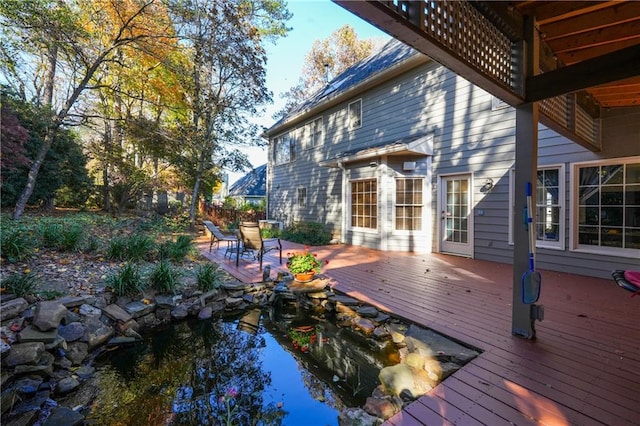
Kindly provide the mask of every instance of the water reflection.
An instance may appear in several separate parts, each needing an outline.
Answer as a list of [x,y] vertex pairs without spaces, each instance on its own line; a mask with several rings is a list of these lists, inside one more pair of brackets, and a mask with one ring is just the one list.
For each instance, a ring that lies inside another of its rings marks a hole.
[[[246,312],[240,317],[223,320],[182,322],[155,332],[142,344],[109,352],[97,360],[100,393],[87,416],[91,424],[102,425],[253,425],[274,425],[287,424],[324,425],[337,424],[338,412],[345,407],[362,405],[377,383],[377,373],[386,362],[378,349],[371,351],[364,340],[358,341],[357,336],[322,319],[308,317],[304,312],[288,313],[270,311],[262,315],[260,310]],[[300,327],[313,332],[312,342],[304,353],[290,339],[290,330]]]

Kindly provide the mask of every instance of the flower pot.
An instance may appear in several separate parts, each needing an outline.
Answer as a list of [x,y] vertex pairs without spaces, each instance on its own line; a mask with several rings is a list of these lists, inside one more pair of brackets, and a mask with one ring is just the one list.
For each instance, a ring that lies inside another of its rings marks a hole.
[[315,274],[315,271],[309,271],[309,272],[293,274],[296,281],[301,282],[308,282],[312,281]]

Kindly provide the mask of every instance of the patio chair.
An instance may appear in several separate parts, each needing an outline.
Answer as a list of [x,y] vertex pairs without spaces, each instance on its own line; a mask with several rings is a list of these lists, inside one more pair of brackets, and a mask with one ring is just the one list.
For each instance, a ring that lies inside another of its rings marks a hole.
[[235,246],[238,242],[238,237],[234,235],[223,234],[219,229],[213,222],[206,220],[202,222],[203,224],[211,234],[210,248],[209,251],[211,251],[213,244],[216,243],[219,250],[220,241],[227,241],[227,248],[225,252],[225,256],[229,253],[233,253]]
[[240,256],[246,252],[255,251],[260,264],[260,271],[262,271],[263,260],[264,254],[272,250],[279,250],[279,260],[282,265],[282,246],[279,238],[262,238],[258,223],[252,222],[241,222],[239,226],[240,246],[236,254],[236,266],[238,266]]
[[617,284],[617,285],[626,290],[632,292],[631,298],[640,295],[640,271],[634,271],[616,270],[612,272],[613,278]]

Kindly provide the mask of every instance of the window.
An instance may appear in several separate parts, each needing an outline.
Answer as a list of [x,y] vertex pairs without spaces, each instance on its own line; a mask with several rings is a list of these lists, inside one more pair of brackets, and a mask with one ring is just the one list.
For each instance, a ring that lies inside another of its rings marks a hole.
[[423,178],[398,178],[396,181],[396,197],[395,216],[396,230],[413,230],[417,231],[422,230],[423,194]]
[[360,128],[362,124],[362,100],[358,100],[353,102],[348,105],[348,111],[349,129],[355,129]]
[[618,159],[606,162],[574,165],[574,184],[575,192],[574,197],[578,248],[597,248],[601,251],[616,251],[620,254],[623,249],[640,250],[640,162],[637,157],[626,161],[622,161]]
[[366,180],[351,181],[351,226],[360,228],[377,229],[377,183],[376,179],[366,179]]
[[283,164],[291,162],[295,160],[295,139],[293,138],[288,133],[278,137],[274,139],[274,161],[276,165]]
[[[536,247],[553,248],[564,249],[565,233],[565,165],[550,165],[538,168],[536,187],[533,200],[536,210]],[[509,218],[513,218],[515,205],[515,191],[521,189],[515,187],[515,169],[510,171],[510,207]],[[513,221],[509,219],[509,243],[513,245]],[[524,209],[524,206],[518,206],[519,209]]]
[[316,119],[311,122],[307,123],[305,127],[305,132],[308,142],[308,147],[311,147],[319,145],[322,143],[323,121],[323,117],[319,117],[321,118]]
[[564,226],[563,201],[564,197],[564,185],[561,184],[564,177],[564,170],[558,167],[552,167],[539,169],[537,173],[536,196],[536,240],[546,243],[541,245],[557,246],[564,249],[561,237],[564,236],[563,230]]
[[307,203],[307,194],[306,189],[307,188],[303,187],[297,189],[297,205],[300,207],[306,207]]

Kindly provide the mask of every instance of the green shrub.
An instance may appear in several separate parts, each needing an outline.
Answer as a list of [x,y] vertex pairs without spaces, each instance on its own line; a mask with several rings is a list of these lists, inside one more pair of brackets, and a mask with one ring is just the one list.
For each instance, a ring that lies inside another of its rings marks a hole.
[[127,239],[123,237],[115,237],[110,241],[109,246],[107,251],[107,255],[110,259],[115,260],[124,260],[127,255]]
[[46,222],[42,222],[39,230],[42,241],[43,247],[55,248],[57,247],[62,237],[62,232],[63,226],[59,223]]
[[161,293],[166,294],[171,293],[175,294],[177,288],[179,284],[180,272],[172,267],[168,261],[164,260],[158,263],[149,276],[149,282],[152,287]]
[[11,230],[3,230],[1,239],[0,240],[0,255],[11,263],[22,259],[28,255],[31,251],[31,240],[27,234],[26,230],[22,228]]
[[107,254],[109,258],[114,260],[141,261],[149,258],[154,248],[155,244],[151,238],[143,234],[134,234],[127,237],[115,237],[110,242]]
[[34,290],[38,283],[38,278],[32,273],[30,272],[25,274],[21,273],[15,273],[8,277],[2,280],[2,286],[10,293],[14,294],[19,297],[24,297],[33,294]]
[[105,281],[106,285],[112,289],[114,293],[118,296],[131,295],[139,293],[145,288],[141,275],[137,266],[127,262],[118,272],[107,277]]
[[85,251],[89,253],[93,252],[97,252],[100,249],[101,245],[101,239],[98,237],[94,235],[90,235],[86,240],[85,249]]
[[133,234],[128,238],[127,242],[126,259],[132,261],[141,261],[146,259],[150,257],[151,252],[154,248],[155,244],[152,239],[148,236],[143,234]]
[[43,299],[46,300],[53,300],[65,296],[65,293],[61,291],[57,290],[45,290],[47,291],[38,292],[38,296]]
[[60,234],[60,239],[58,243],[57,248],[62,251],[78,251],[81,246],[83,239],[84,234],[81,226],[77,224],[72,225],[63,227]]
[[199,265],[195,272],[196,277],[197,285],[199,289],[206,292],[218,288],[222,285],[224,276],[223,271],[219,268],[217,264],[209,263],[205,263]]
[[331,233],[325,229],[324,225],[316,222],[296,222],[284,230],[281,237],[282,238],[288,241],[299,243],[311,246],[325,245],[329,244],[332,238]]

